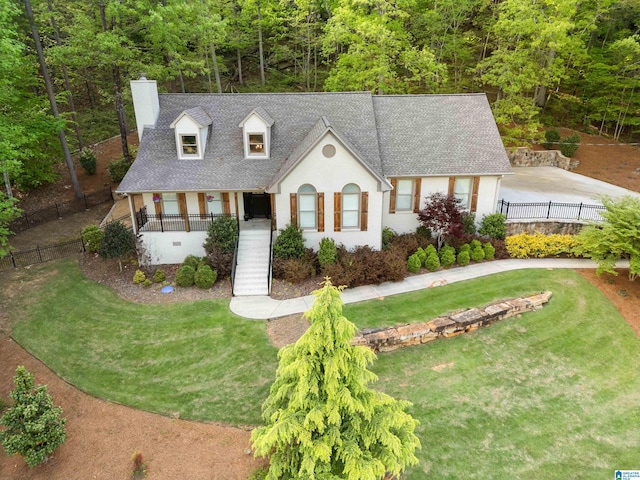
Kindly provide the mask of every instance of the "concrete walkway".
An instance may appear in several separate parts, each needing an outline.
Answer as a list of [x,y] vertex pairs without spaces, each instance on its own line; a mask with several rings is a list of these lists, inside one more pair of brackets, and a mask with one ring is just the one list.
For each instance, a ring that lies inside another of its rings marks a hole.
[[[369,300],[407,292],[430,288],[502,272],[523,269],[596,268],[598,264],[588,259],[562,259],[544,258],[542,259],[516,259],[498,260],[408,277],[399,282],[387,282],[380,285],[363,286],[344,290],[342,294],[342,301],[346,304]],[[266,319],[306,312],[312,305],[314,298],[312,295],[286,300],[275,300],[267,296],[233,297],[230,303],[230,308],[232,312],[240,316],[251,319]],[[628,268],[628,261],[618,263],[617,268]]]

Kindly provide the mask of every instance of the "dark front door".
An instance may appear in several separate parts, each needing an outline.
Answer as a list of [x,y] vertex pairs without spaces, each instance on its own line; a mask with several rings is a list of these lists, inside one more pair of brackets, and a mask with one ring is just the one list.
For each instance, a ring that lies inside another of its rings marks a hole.
[[245,214],[249,214],[249,218],[271,218],[271,208],[270,195],[266,193],[259,194],[255,193],[248,193],[244,192],[243,197]]

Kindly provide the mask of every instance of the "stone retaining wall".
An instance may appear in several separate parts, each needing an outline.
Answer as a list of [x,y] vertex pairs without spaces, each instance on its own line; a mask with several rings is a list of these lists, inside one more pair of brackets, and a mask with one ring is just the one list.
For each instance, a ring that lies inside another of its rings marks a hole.
[[550,150],[534,151],[526,147],[520,147],[513,150],[507,148],[507,154],[512,166],[519,167],[528,167],[549,166],[561,168],[567,170],[572,170],[578,166],[579,162],[566,157],[558,150]]
[[441,338],[453,337],[463,333],[476,330],[481,327],[509,317],[541,308],[550,298],[553,292],[547,291],[536,295],[524,298],[517,298],[490,304],[482,308],[472,308],[456,312],[421,323],[396,325],[392,327],[376,329],[362,329],[352,342],[353,345],[367,346],[377,352],[387,352],[406,346],[422,344]]
[[507,221],[505,225],[506,229],[506,235],[509,236],[524,233],[530,234],[541,233],[546,235],[555,234],[568,234],[575,235],[579,233],[586,224],[578,221],[554,221],[550,220],[546,221],[542,220],[536,221],[524,221],[520,222],[516,221]]

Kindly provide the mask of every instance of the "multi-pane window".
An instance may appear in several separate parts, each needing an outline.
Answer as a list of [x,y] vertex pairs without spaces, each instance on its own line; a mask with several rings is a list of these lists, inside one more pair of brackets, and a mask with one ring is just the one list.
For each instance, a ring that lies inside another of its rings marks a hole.
[[299,226],[304,229],[317,229],[316,219],[317,221],[317,193],[315,188],[309,184],[305,184],[300,187],[298,191],[298,206]]
[[207,213],[212,214],[222,214],[223,212],[222,194],[219,192],[207,192],[206,197]]
[[176,193],[162,193],[162,210],[164,214],[179,214],[179,209],[177,195]]
[[354,184],[347,184],[342,191],[342,228],[359,228],[360,206],[360,188]]
[[248,134],[249,150],[249,155],[264,155],[265,150],[264,139],[264,135],[260,133]]
[[472,177],[456,177],[454,185],[454,196],[461,201],[461,205],[463,209],[469,209],[472,189]]
[[408,211],[412,210],[413,188],[413,183],[414,183],[412,179],[399,179],[397,182],[396,200],[395,211]]
[[180,135],[181,142],[181,146],[183,155],[198,155],[197,136],[195,135]]

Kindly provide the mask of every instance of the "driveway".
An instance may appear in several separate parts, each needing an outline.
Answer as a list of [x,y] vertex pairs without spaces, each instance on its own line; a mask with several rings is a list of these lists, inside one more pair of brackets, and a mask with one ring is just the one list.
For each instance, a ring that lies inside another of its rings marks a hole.
[[558,202],[601,204],[595,197],[605,195],[616,198],[628,195],[640,197],[640,193],[629,190],[588,177],[570,172],[554,167],[513,167],[514,175],[508,175],[502,179],[499,198],[509,202],[547,202],[551,201]]

